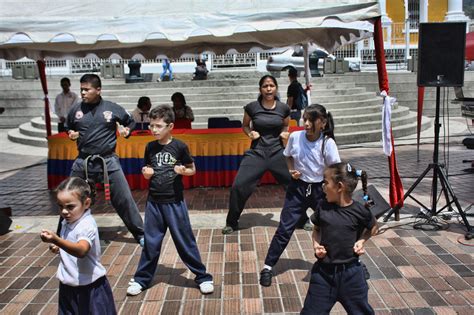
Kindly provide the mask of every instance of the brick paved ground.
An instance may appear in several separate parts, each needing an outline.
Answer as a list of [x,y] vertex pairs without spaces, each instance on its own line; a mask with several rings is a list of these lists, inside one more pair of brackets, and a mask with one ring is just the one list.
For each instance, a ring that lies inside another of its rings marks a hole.
[[[314,261],[309,232],[298,230],[275,269],[276,275],[274,283],[269,289],[258,286],[258,274],[277,224],[274,218],[281,208],[285,192],[278,186],[263,186],[258,188],[250,200],[242,219],[244,228],[231,236],[223,236],[220,231],[220,221],[203,222],[195,233],[204,262],[215,278],[216,292],[203,297],[195,286],[190,273],[177,256],[172,240],[167,234],[153,287],[136,297],[126,297],[126,286],[134,272],[140,255],[140,249],[122,227],[100,228],[103,251],[102,261],[108,271],[108,278],[112,285],[117,308],[121,314],[224,314],[299,313],[307,290],[310,269]],[[464,241],[465,227],[459,224],[454,211],[454,217],[444,231],[422,231],[411,228],[412,219],[404,219],[399,225],[394,224],[367,243],[367,253],[363,259],[371,273],[369,299],[377,314],[472,314],[474,309],[474,241]],[[0,237],[0,314],[49,314],[57,312],[57,296],[58,282],[55,277],[58,260],[40,240],[37,233],[17,233],[15,231]],[[0,180],[0,195],[4,203],[12,206],[14,215],[19,221],[26,216],[48,216],[55,222],[55,208],[45,182],[46,167],[42,165],[20,171]],[[195,189],[185,191],[191,216],[197,218],[206,214],[206,218],[221,218],[226,212],[229,190],[225,188]],[[449,180],[464,209],[474,202],[474,175],[462,172],[468,166],[460,161],[472,158],[472,153],[460,146],[450,148]],[[378,190],[386,197],[387,191],[387,159],[380,154],[380,149],[341,149],[341,157],[349,159],[356,165],[367,170]],[[422,146],[421,162],[416,163],[416,152],[412,146],[397,147],[399,169],[406,189],[425,168],[432,159],[431,146]],[[431,175],[413,192],[417,198],[429,204],[431,181]],[[113,210],[100,199],[94,209],[95,216],[114,217]],[[134,191],[134,196],[142,209],[146,198],[146,191]],[[333,314],[346,313],[338,304],[333,310]]]

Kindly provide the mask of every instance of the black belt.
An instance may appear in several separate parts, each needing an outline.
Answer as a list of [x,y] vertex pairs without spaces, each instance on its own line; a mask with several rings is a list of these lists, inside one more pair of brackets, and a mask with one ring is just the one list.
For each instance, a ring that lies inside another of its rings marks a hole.
[[110,187],[108,173],[107,166],[106,157],[105,157],[101,155],[88,155],[84,160],[84,165],[85,177],[87,182],[89,181],[88,174],[88,164],[89,160],[93,161],[91,160],[99,159],[102,161],[103,167],[104,189],[105,197],[106,201],[110,200]]
[[357,260],[351,262],[345,263],[334,264],[330,263],[327,264],[323,263],[319,263],[318,265],[322,271],[323,270],[326,273],[332,274],[333,273],[340,272],[357,265],[361,263]]
[[83,152],[79,152],[78,158],[85,159],[90,156],[99,156],[106,159],[111,157],[115,155],[115,152],[113,151],[108,152],[95,154]]

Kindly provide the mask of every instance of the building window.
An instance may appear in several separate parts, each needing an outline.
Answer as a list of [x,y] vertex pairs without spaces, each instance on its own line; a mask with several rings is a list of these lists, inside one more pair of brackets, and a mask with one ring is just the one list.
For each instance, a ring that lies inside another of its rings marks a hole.
[[418,0],[408,0],[408,12],[409,16],[408,17],[409,21],[410,29],[417,29],[419,28],[420,8],[420,1]]

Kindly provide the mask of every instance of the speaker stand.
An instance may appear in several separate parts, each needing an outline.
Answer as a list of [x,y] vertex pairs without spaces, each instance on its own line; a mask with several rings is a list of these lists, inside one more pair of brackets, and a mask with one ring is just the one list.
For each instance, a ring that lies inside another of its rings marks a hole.
[[[440,111],[440,86],[436,86],[436,101],[435,128],[433,161],[417,179],[404,195],[403,200],[409,197],[428,211],[426,224],[432,224],[432,217],[436,216],[447,207],[451,210],[451,205],[454,203],[459,214],[460,215],[467,230],[465,237],[468,240],[474,238],[474,231],[470,225],[462,208],[449,182],[444,170],[444,165],[440,164],[438,158],[440,125],[439,121]],[[422,203],[411,195],[412,192],[428,173],[431,170],[433,170],[432,187],[432,199],[431,210]],[[437,211],[437,189],[438,179],[439,179],[446,201],[446,205]],[[391,215],[399,212],[400,206],[397,205],[388,212],[383,221],[387,222]]]

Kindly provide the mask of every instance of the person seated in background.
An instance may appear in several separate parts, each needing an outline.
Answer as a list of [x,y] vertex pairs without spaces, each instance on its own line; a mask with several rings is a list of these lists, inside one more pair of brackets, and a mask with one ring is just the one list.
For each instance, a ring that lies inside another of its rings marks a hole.
[[143,96],[138,99],[137,107],[133,110],[131,114],[133,118],[136,123],[136,127],[135,130],[147,130],[148,127],[144,125],[148,125],[150,121],[148,115],[150,110],[152,106],[150,98],[146,96]]
[[176,121],[181,120],[187,120],[190,122],[194,121],[194,115],[192,109],[187,104],[186,106],[186,101],[184,95],[180,92],[176,92],[171,96],[171,100],[173,103],[173,110],[175,114],[175,117]]
[[208,71],[204,60],[200,58],[196,59],[196,64],[195,71],[193,75],[193,80],[206,80]]

